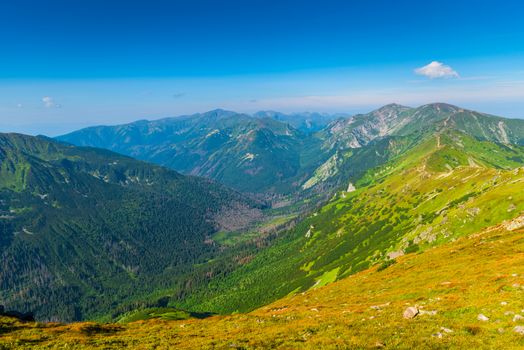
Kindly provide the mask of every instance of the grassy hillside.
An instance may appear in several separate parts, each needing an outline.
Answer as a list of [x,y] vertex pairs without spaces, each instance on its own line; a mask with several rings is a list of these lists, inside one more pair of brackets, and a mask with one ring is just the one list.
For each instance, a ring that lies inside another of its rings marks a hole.
[[159,289],[168,288],[181,292],[185,289],[184,282],[189,278],[195,283],[206,283],[205,272],[195,270],[194,265],[228,254],[210,238],[218,231],[239,231],[261,217],[261,205],[211,181],[182,175],[170,170],[138,161],[103,150],[67,146],[48,139],[12,134],[0,134],[0,303],[11,309],[35,312],[38,319],[57,320],[77,320],[101,316],[139,306],[138,300],[146,300],[154,306],[158,302],[148,296]]
[[449,130],[421,139],[408,151],[393,158],[383,165],[368,172],[355,183],[356,190],[352,192],[339,192],[330,202],[298,224],[294,229],[284,234],[267,249],[261,252],[251,261],[224,278],[212,280],[205,290],[193,294],[179,306],[198,310],[225,313],[237,311],[244,312],[268,303],[292,293],[302,292],[350,275],[409,252],[422,251],[517,216],[524,210],[524,168],[521,168],[524,149],[518,146],[509,146],[475,139],[458,131]]
[[[325,348],[390,349],[449,349],[477,348],[482,349],[519,349],[524,347],[524,336],[515,331],[524,326],[524,298],[524,229],[524,220],[520,219],[495,226],[421,253],[411,253],[398,258],[396,263],[384,269],[368,269],[332,284],[286,298],[247,314],[175,321],[152,320],[120,325],[84,323],[70,325],[22,323],[10,318],[0,318],[0,345],[5,349],[18,348],[48,349],[61,347],[114,349],[123,347],[168,349],[217,348],[253,349],[258,348],[311,349]],[[415,307],[421,312],[414,319],[404,319],[403,314],[407,307]],[[480,314],[486,316],[488,321],[478,320]]]

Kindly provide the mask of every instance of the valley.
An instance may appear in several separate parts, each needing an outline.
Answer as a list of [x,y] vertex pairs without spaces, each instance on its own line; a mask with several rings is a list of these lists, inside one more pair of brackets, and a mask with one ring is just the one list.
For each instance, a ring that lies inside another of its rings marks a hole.
[[13,134],[0,134],[0,211],[2,215],[0,222],[0,277],[2,306],[34,313],[38,319],[69,321],[105,316],[110,310],[137,308],[136,299],[165,286],[172,288],[195,272],[194,265],[225,254],[211,241],[211,236],[219,231],[239,230],[250,227],[263,219],[264,203],[256,201],[208,180],[183,176],[175,172],[103,150],[71,147],[58,143],[50,139]]
[[[2,225],[3,263],[11,273],[0,275],[7,288],[1,303],[21,311],[35,311],[39,321],[96,321],[102,323],[24,323],[5,316],[0,323],[5,348],[30,345],[43,348],[76,344],[88,348],[149,347],[170,348],[260,348],[275,347],[438,348],[467,346],[518,348],[524,340],[519,334],[522,292],[522,244],[524,201],[524,121],[507,119],[439,103],[413,108],[392,104],[363,115],[334,118],[322,128],[307,131],[262,113],[255,117],[220,111],[154,122],[138,122],[124,126],[88,128],[54,140],[16,135],[2,135]],[[419,315],[408,321],[401,316],[407,307],[415,307]],[[176,173],[177,164],[185,164],[184,173],[203,175],[211,179]],[[23,303],[12,297],[22,292],[34,296]],[[212,164],[218,172],[201,173],[202,164]],[[74,289],[80,303],[64,299]],[[14,253],[28,257],[25,263],[10,258]],[[42,285],[55,285],[52,295],[42,291]],[[211,145],[203,146],[214,135],[225,135]],[[167,166],[163,167],[131,159],[128,155]],[[157,159],[158,146],[169,152]],[[211,122],[213,133],[201,128]],[[55,263],[59,261],[70,265],[67,269]],[[197,163],[187,162],[198,154]],[[225,186],[234,183],[236,191]]]

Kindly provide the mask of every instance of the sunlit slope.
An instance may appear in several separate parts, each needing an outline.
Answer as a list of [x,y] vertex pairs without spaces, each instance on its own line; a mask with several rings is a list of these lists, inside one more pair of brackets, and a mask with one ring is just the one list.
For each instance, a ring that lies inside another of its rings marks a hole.
[[272,247],[258,254],[255,259],[224,279],[213,280],[206,290],[195,294],[182,305],[193,310],[218,312],[247,311],[287,295],[321,286],[409,252],[421,251],[515,217],[524,210],[524,168],[520,168],[524,152],[521,147],[504,145],[478,140],[456,131],[447,131],[421,139],[416,147],[392,160],[382,167],[372,170],[356,184],[357,191],[338,193],[333,200],[299,224],[292,232],[287,233]]
[[393,104],[385,106],[369,113],[335,121],[316,135],[323,140],[322,151],[333,151],[329,159],[316,169],[312,176],[302,185],[302,189],[336,186],[340,186],[341,181],[357,178],[365,171],[372,167],[383,164],[412,146],[411,143],[424,135],[439,133],[445,130],[452,130],[464,133],[478,140],[489,141],[503,145],[524,145],[524,121],[520,119],[509,119],[469,110],[443,103],[434,103],[415,108],[411,108]]
[[[107,349],[129,347],[140,349],[227,348],[245,349],[260,348],[308,349],[331,348],[443,349],[447,348],[518,349],[524,347],[524,336],[517,332],[524,322],[518,315],[524,315],[524,218],[519,218],[420,253],[412,253],[398,258],[396,263],[384,269],[368,269],[332,284],[284,299],[250,313],[200,320],[136,322],[124,325],[100,325],[89,323],[67,325],[22,323],[6,318],[0,318],[0,345],[6,348],[103,348]],[[417,307],[421,314],[412,319],[403,319],[403,313],[407,307]],[[479,315],[484,315],[488,320],[479,320]]]

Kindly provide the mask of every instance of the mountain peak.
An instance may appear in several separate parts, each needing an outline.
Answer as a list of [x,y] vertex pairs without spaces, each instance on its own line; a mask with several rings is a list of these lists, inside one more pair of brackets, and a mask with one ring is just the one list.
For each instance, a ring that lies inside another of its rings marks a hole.
[[395,103],[392,103],[385,105],[371,112],[371,114],[384,114],[384,113],[388,114],[397,115],[397,113],[402,112],[406,110],[410,110],[411,108],[412,107],[405,106]]
[[439,102],[435,102],[437,103],[432,103],[420,106],[418,109],[434,110],[438,112],[456,112],[464,109],[457,106],[451,104]]
[[412,107],[405,106],[397,103],[391,103],[386,105],[385,105],[380,108],[379,109],[379,110],[384,109],[408,109]]
[[236,112],[218,108],[219,109],[214,109],[207,112],[202,113],[202,115],[208,115],[223,116],[229,116],[237,114],[241,114]]
[[211,110],[205,113],[235,113],[235,112],[227,110],[221,108],[218,108]]

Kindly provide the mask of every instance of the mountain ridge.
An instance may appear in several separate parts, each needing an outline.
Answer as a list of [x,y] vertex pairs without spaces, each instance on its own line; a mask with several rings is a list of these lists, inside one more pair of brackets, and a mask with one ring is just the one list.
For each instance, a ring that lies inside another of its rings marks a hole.
[[317,142],[289,125],[270,118],[256,118],[243,114],[236,114],[211,112],[181,119],[176,118],[141,124],[128,124],[123,126],[86,129],[58,138],[58,140],[84,146],[94,146],[108,149],[166,166],[187,174],[206,176],[242,191],[253,192],[265,192],[269,190],[279,192],[289,189],[294,178],[300,178],[302,168],[317,164],[316,154],[309,155],[306,145]]
[[[303,191],[321,193],[323,188],[336,186],[337,181],[327,181],[330,173],[341,173],[335,167],[348,168],[343,164],[350,153],[371,143],[389,137],[409,137],[413,134],[437,132],[443,128],[453,128],[479,138],[507,144],[524,144],[524,120],[498,117],[439,102],[424,105],[414,108],[392,103],[365,114],[339,118],[332,115],[318,113],[286,114],[273,111],[263,111],[250,115],[221,110],[177,118],[171,118],[145,122],[139,125],[132,123],[121,126],[84,129],[57,139],[79,145],[86,145],[105,148],[169,167],[184,173],[208,177],[245,192],[301,196]],[[306,122],[311,114],[335,118],[317,131],[301,131],[296,122]],[[360,163],[351,165],[364,169],[367,165]]]

